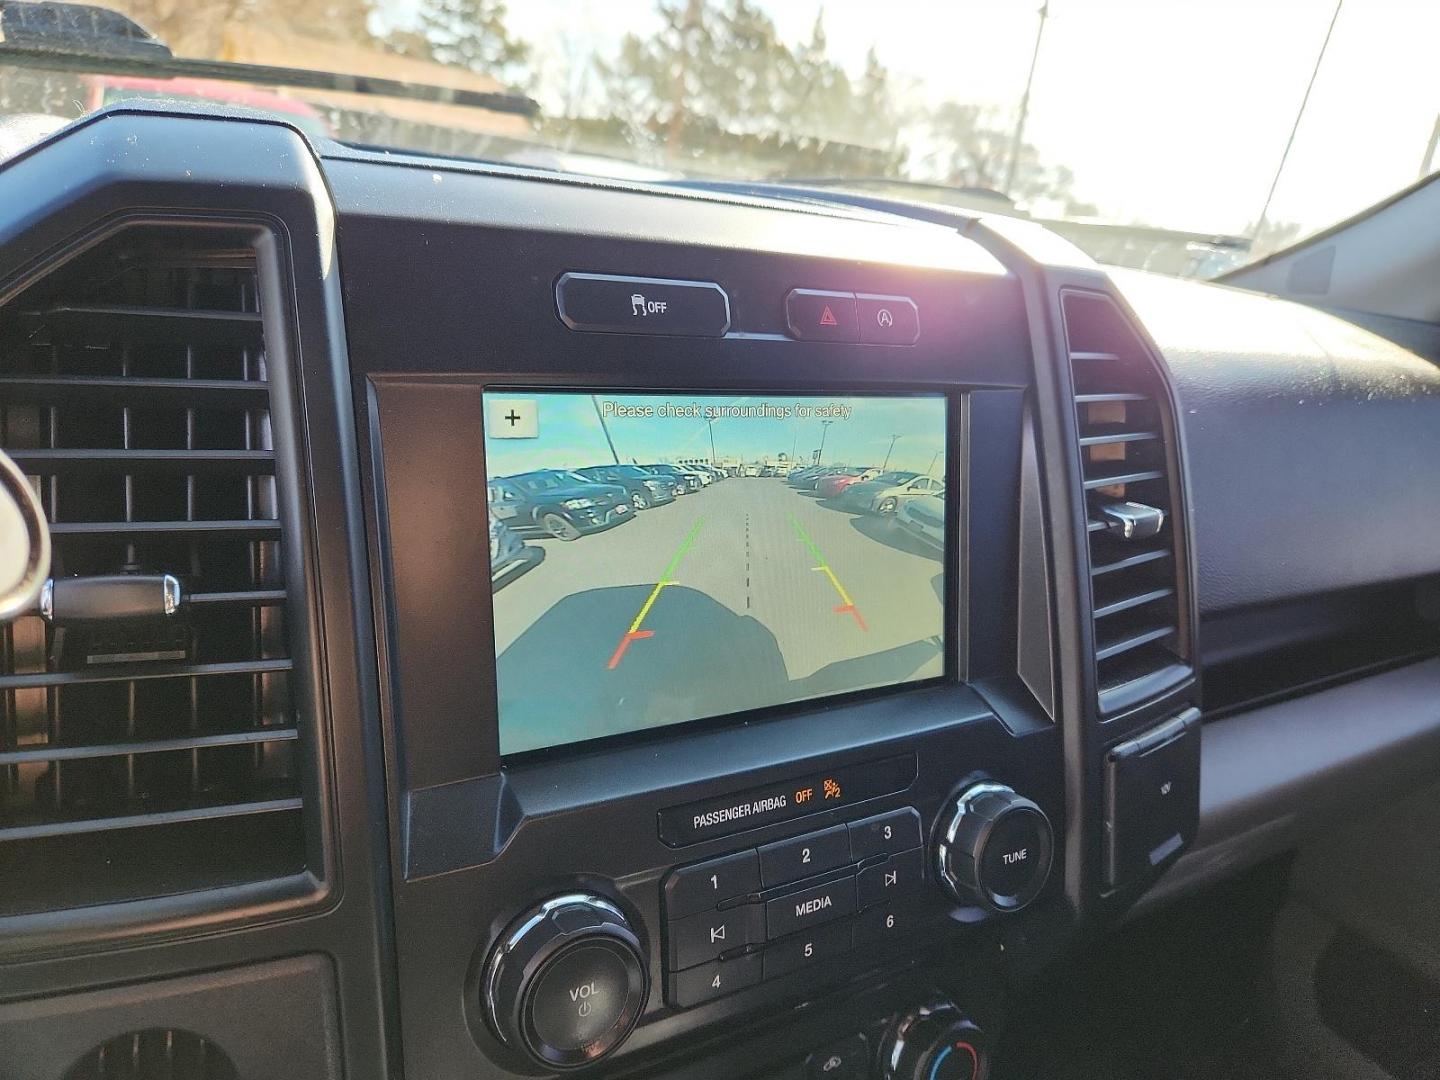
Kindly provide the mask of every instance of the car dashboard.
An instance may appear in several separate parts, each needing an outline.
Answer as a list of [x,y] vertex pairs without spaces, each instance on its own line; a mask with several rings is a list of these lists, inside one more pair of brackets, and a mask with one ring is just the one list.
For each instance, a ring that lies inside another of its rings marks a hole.
[[119,1053],[185,1058],[188,1077],[317,1077],[976,1078],[985,1076],[1027,973],[1124,926],[1133,912],[1253,865],[1376,798],[1424,781],[1437,744],[1440,378],[1433,363],[1334,315],[1236,289],[1103,270],[1060,238],[1025,222],[827,191],[630,183],[315,143],[274,119],[127,106],[86,118],[0,164],[0,445],[37,483],[51,523],[56,565],[47,601],[6,628],[0,666],[0,1074],[42,1079],[94,1075]]

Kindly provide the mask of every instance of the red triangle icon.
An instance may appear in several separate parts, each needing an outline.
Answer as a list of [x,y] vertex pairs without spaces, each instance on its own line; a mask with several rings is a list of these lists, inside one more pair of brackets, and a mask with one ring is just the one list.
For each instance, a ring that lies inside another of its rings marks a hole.
[[827,304],[823,309],[819,322],[820,326],[834,326],[838,325],[837,321],[830,307]]

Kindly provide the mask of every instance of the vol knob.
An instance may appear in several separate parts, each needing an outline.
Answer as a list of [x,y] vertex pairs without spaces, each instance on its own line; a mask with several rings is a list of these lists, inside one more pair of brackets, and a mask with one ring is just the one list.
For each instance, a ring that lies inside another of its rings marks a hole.
[[941,828],[936,850],[938,878],[959,901],[978,904],[997,912],[1015,912],[1027,906],[1041,891],[1048,877],[1053,853],[1053,836],[1049,821],[1037,804],[1003,785],[986,782],[973,785],[960,794]]
[[482,981],[483,1004],[489,1021],[501,1040],[551,1069],[575,1068],[599,1060],[620,1045],[631,1032],[643,1008],[648,990],[648,975],[639,940],[619,909],[609,901],[586,893],[554,897],[530,910],[513,922],[489,955]]

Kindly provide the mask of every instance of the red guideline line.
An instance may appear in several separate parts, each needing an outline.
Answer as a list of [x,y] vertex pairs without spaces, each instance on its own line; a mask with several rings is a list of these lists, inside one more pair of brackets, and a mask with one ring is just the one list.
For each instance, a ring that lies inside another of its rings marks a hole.
[[645,630],[627,632],[622,638],[614,653],[607,664],[608,669],[613,670],[618,666],[629,646],[634,640],[652,637],[654,632]]
[[860,613],[853,603],[838,606],[833,610],[837,613],[847,613],[853,616],[857,624],[862,631],[868,632],[868,627]]

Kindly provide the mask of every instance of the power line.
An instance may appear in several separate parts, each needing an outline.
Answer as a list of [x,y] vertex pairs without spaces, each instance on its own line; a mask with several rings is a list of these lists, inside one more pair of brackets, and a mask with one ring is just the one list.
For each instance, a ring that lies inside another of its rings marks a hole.
[[1028,116],[1029,104],[1045,25],[1049,15],[1049,0],[1043,0],[1039,12],[1039,22],[1030,66],[1009,150],[1003,189],[1005,194],[1013,198],[1012,188],[1014,183],[1020,149],[1023,143],[1023,136]]
[[1344,0],[1337,0],[1334,11],[1313,68],[1278,166],[1274,176],[1261,212],[1251,236],[1252,241],[1259,238],[1268,219],[1271,204],[1294,142],[1322,63],[1326,53],[1339,15],[1343,6]]

